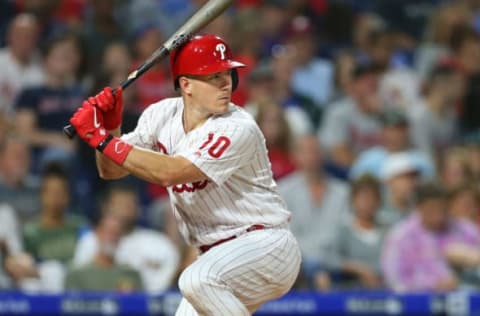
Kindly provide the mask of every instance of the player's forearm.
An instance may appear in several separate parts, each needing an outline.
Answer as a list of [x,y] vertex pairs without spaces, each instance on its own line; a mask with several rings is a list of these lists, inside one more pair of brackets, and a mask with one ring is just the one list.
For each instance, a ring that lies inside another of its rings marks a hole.
[[[102,179],[111,179],[109,180],[118,179],[126,176],[129,174],[127,170],[117,165],[112,161],[100,153],[101,152],[96,151],[96,162],[97,168],[99,175]],[[114,136],[120,136],[120,128],[114,130],[108,132]]]
[[169,186],[186,183],[205,180],[207,177],[188,160],[182,157],[174,157],[155,152],[150,150],[134,147],[130,152],[124,162],[123,167],[132,174],[146,181],[159,184],[163,186]]

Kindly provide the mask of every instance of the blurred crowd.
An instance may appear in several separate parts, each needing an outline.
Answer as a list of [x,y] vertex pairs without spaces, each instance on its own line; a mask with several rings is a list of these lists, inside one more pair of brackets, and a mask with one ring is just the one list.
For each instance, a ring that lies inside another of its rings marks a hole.
[[[230,44],[236,58],[249,66],[239,70],[240,83],[232,99],[254,116],[264,134],[274,177],[292,215],[291,227],[303,251],[303,266],[295,288],[323,291],[338,289],[392,289],[396,291],[442,291],[460,288],[478,288],[480,280],[480,0],[415,0],[393,1],[371,0],[237,0],[232,7],[201,31],[220,35]],[[117,181],[100,181],[96,172],[93,152],[78,141],[69,141],[61,130],[82,100],[108,86],[117,86],[206,1],[200,0],[7,0],[0,2],[0,222],[0,288],[42,292],[57,292],[65,290],[103,290],[160,292],[176,287],[177,274],[196,257],[196,250],[185,245],[178,234],[165,188],[130,177]],[[123,132],[131,131],[144,108],[163,98],[175,96],[167,59],[152,68],[124,92],[125,110]]]

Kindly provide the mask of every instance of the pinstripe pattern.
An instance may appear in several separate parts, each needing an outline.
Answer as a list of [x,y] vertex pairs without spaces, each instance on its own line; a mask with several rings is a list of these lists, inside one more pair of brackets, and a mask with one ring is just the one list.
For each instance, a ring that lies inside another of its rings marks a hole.
[[199,257],[196,261],[183,272],[179,281],[179,286],[185,298],[178,310],[176,315],[195,315],[194,310],[200,315],[249,315],[264,302],[280,296],[287,292],[293,284],[297,276],[301,258],[297,243],[288,229],[275,228],[250,232],[228,242],[218,245]]
[[[169,155],[180,155],[189,160],[208,176],[208,182],[190,183],[167,188],[169,192],[173,211],[180,230],[187,242],[193,246],[208,245],[232,236],[241,236],[210,249],[183,272],[178,284],[184,296],[176,315],[249,315],[263,303],[288,291],[296,279],[300,264],[300,252],[294,237],[286,227],[290,219],[290,213],[277,191],[273,178],[263,135],[251,116],[232,104],[228,113],[209,118],[202,126],[186,134],[182,125],[183,102],[181,98],[171,98],[150,106],[142,115],[134,132],[123,136],[124,140],[138,146],[164,152]],[[244,233],[252,224],[261,224],[269,229]]]
[[[190,160],[212,180],[203,189],[195,189],[192,184],[168,188],[173,209],[181,232],[189,244],[196,246],[209,244],[242,232],[252,224],[262,224],[273,227],[287,223],[291,216],[279,195],[273,178],[263,135],[251,116],[233,104],[227,114],[210,118],[203,126],[186,134],[183,129],[182,121],[183,103],[181,98],[171,98],[152,105],[143,113],[134,132],[121,137],[134,145],[157,150],[160,145],[166,149],[169,155],[180,155]],[[214,159],[208,152],[212,144],[221,136],[228,137],[231,143],[220,157]],[[213,132],[213,140],[202,149],[200,149],[210,137]]]

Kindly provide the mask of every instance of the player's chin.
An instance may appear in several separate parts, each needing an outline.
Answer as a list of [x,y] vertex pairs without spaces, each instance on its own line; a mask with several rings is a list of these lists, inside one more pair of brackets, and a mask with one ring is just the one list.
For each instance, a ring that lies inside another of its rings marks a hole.
[[218,103],[217,104],[216,110],[217,114],[222,114],[228,111],[229,106],[230,102],[230,98],[226,99],[220,99]]

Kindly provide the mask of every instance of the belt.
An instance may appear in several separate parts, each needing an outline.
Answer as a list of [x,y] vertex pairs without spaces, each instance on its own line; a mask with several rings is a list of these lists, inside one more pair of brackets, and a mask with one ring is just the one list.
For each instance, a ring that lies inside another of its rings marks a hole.
[[[242,234],[238,234],[238,235],[231,236],[227,238],[219,240],[209,245],[203,245],[199,247],[199,249],[202,254],[206,252],[210,249],[218,245],[223,243],[234,239],[241,235]],[[256,224],[249,227],[245,230],[245,232],[249,232],[257,230],[262,230],[266,228],[264,225],[258,224]]]

